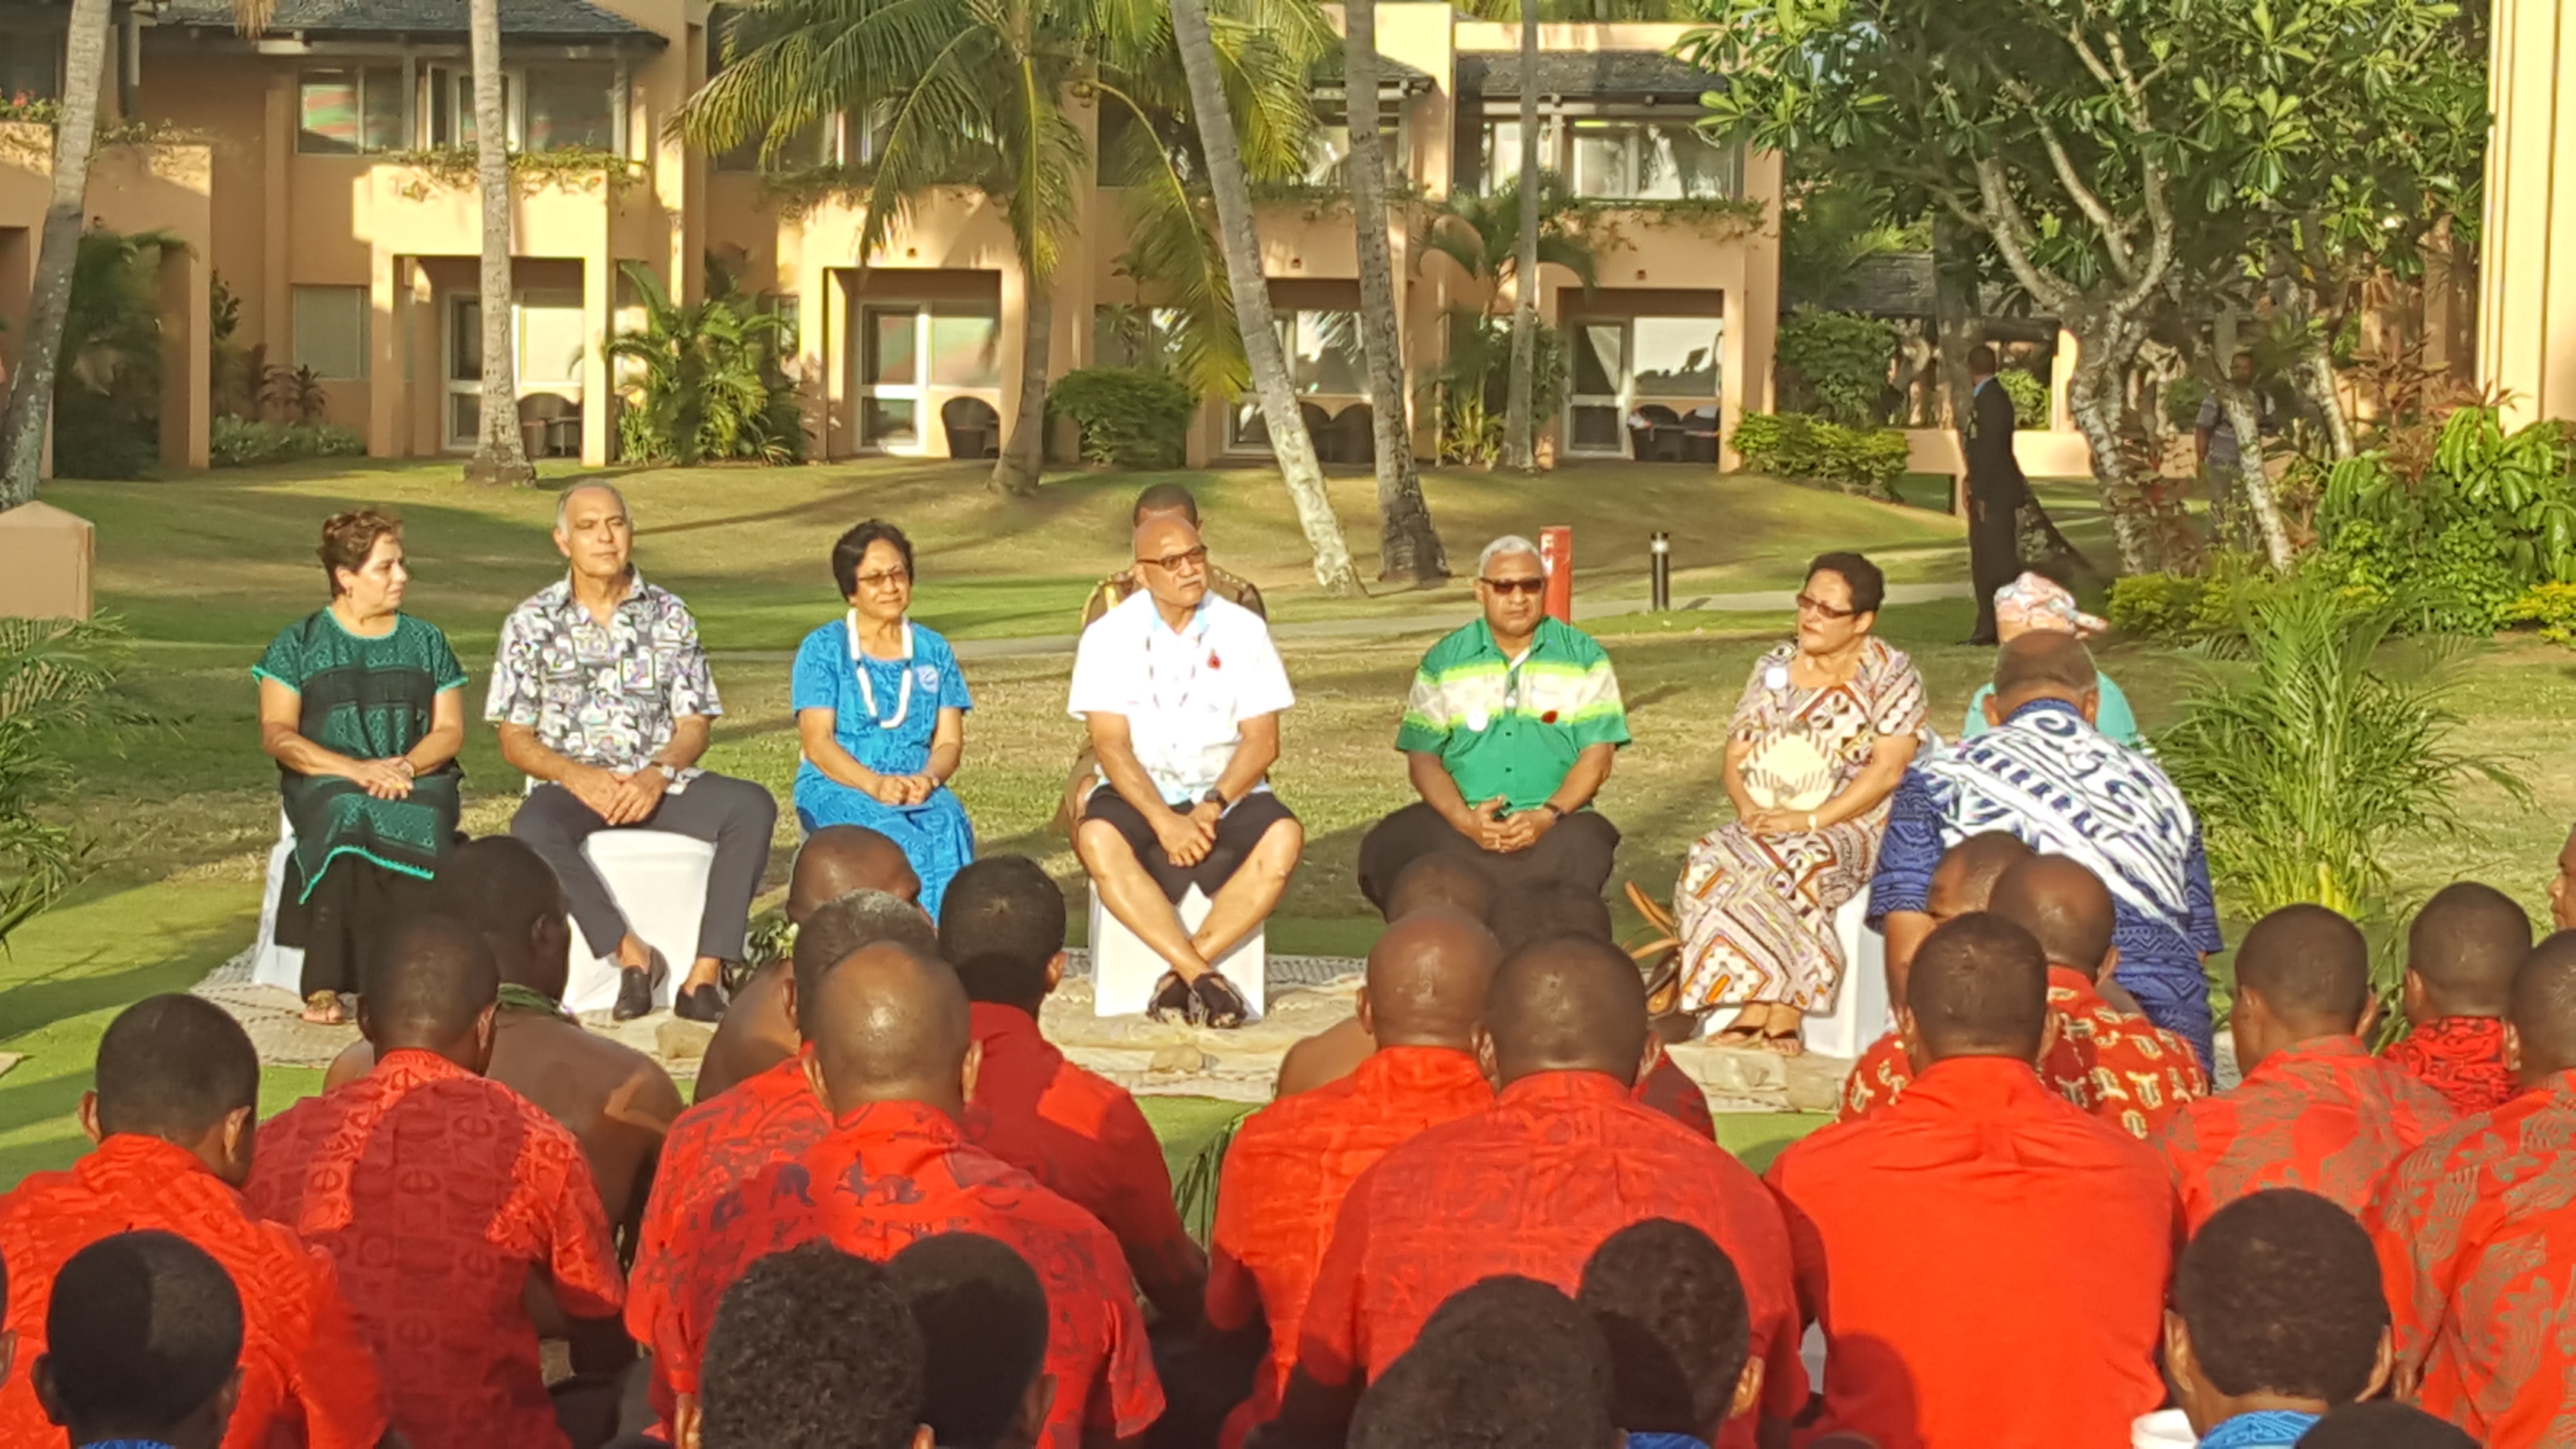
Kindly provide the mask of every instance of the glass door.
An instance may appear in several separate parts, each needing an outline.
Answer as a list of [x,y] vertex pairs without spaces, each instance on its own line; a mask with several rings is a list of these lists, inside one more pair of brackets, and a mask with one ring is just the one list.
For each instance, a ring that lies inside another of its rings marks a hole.
[[1572,353],[1566,435],[1568,452],[1604,456],[1624,456],[1628,341],[1627,323],[1615,321],[1570,323]]
[[482,346],[479,296],[468,294],[451,294],[446,309],[446,335],[442,412],[446,448],[470,451],[478,446],[481,398]]

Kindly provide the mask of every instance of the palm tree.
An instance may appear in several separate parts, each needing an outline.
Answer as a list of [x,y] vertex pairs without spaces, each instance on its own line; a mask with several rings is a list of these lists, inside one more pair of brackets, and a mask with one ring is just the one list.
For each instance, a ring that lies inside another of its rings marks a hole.
[[1273,322],[1246,173],[1204,0],[1171,0],[1171,25],[1185,74],[1214,199],[1234,310],[1269,439],[1313,555],[1316,578],[1328,595],[1345,596],[1362,591],[1293,394],[1283,349]]
[[1540,220],[1538,188],[1531,183],[1540,171],[1536,66],[1539,54],[1540,0],[1520,0],[1521,39],[1519,92],[1520,202],[1511,363],[1505,426],[1504,466],[1526,472],[1536,469],[1533,387],[1538,320],[1536,301]]
[[[105,47],[111,21],[110,0],[72,0],[68,15],[63,86],[52,158],[52,176],[26,326],[26,339],[0,428],[0,509],[15,507],[36,497],[62,338],[85,224],[85,192],[101,97]],[[233,0],[235,27],[252,36],[263,29],[273,9],[273,0]]]
[[1368,376],[1376,445],[1374,462],[1380,509],[1381,579],[1428,581],[1449,576],[1445,552],[1429,512],[1412,449],[1384,186],[1387,175],[1378,110],[1378,57],[1375,36],[1375,0],[1346,0],[1344,85],[1350,140],[1349,163],[1361,301],[1359,323]]
[[730,275],[711,267],[707,295],[697,304],[678,304],[648,266],[630,260],[621,265],[645,312],[645,326],[613,338],[606,351],[611,359],[632,360],[640,372],[635,401],[620,410],[621,456],[693,466],[710,458],[786,462],[797,456],[800,431],[796,401],[776,367],[777,351],[790,326],[784,314],[759,308],[738,292]]
[[525,452],[519,422],[515,368],[512,248],[512,187],[507,140],[497,0],[469,0],[470,45],[481,217],[479,304],[482,344],[478,445],[463,475],[469,482],[533,487],[537,475]]

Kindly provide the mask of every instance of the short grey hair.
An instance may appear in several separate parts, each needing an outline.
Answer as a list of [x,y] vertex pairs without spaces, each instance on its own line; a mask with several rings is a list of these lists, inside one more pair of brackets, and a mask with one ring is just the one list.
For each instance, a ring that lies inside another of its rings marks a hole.
[[854,952],[881,944],[901,945],[930,960],[941,960],[936,927],[918,905],[886,892],[863,888],[846,893],[817,908],[798,929],[792,956],[801,965],[800,976],[813,979]]
[[1479,576],[1483,575],[1495,558],[1517,553],[1525,553],[1544,561],[1538,545],[1519,535],[1504,535],[1487,544],[1479,554],[1477,566]]
[[559,495],[555,526],[558,532],[567,528],[569,503],[572,498],[585,491],[597,490],[609,493],[616,503],[620,515],[626,517],[632,524],[632,511],[622,493],[614,484],[599,480],[583,480],[565,488]]

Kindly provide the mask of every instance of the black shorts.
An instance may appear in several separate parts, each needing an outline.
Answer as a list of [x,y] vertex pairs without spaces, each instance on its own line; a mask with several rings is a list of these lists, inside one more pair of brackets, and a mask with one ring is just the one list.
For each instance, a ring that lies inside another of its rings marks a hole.
[[1147,818],[1111,786],[1103,784],[1092,792],[1085,807],[1085,822],[1097,820],[1114,827],[1168,899],[1178,905],[1193,884],[1212,900],[1275,823],[1296,817],[1272,792],[1258,791],[1233,804],[1221,817],[1210,851],[1195,866],[1174,866]]

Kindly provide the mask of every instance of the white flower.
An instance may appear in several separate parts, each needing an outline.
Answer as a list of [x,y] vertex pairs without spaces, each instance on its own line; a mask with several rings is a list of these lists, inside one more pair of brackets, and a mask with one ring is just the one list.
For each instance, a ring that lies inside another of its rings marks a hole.
[[1785,691],[1790,686],[1790,673],[1786,664],[1773,664],[1766,668],[1764,675],[1764,684],[1767,689],[1774,691]]

